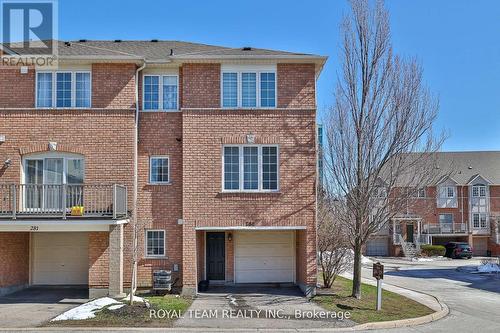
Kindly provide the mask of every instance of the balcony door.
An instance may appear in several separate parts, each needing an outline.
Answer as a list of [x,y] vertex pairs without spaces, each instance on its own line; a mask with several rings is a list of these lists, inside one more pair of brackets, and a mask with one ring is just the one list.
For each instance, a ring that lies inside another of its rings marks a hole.
[[62,194],[63,196],[62,186],[64,177],[63,170],[63,165],[64,161],[63,158],[45,158],[44,161],[43,178],[44,176],[44,187],[43,191],[44,197],[44,206],[45,210],[49,210],[60,211],[62,208]]
[[82,205],[83,199],[83,188],[84,162],[83,158],[48,157],[43,158],[31,158],[25,160],[25,180],[22,188],[24,208],[28,212],[57,212],[62,210],[64,201],[63,198],[64,192],[62,184],[70,185],[66,188],[66,207],[70,207],[74,205]]

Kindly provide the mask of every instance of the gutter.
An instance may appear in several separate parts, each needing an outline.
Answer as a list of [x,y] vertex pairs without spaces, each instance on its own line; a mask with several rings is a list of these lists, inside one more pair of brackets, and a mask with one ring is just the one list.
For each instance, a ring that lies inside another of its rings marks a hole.
[[146,66],[146,62],[143,58],[143,65],[136,69],[135,80],[135,102],[136,104],[134,128],[134,173],[133,196],[133,211],[132,215],[133,229],[133,261],[132,276],[130,297],[130,301],[132,304],[132,297],[135,291],[137,283],[137,253],[136,249],[138,245],[137,234],[137,213],[138,191],[138,142],[139,120],[139,112],[140,108],[139,103],[139,74]]

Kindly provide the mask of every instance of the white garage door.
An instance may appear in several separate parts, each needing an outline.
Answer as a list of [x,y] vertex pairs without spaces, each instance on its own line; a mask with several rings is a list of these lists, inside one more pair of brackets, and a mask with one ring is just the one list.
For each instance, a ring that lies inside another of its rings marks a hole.
[[366,250],[366,255],[371,256],[388,256],[388,239],[386,238],[376,238],[368,240]]
[[88,233],[63,233],[56,232],[52,233],[32,233],[32,284],[43,285],[83,285],[88,284]]
[[294,231],[274,231],[270,232],[258,231],[252,231],[250,232],[239,232],[235,233],[235,283],[277,283],[294,282],[295,278],[295,256]]
[[472,249],[473,247],[473,254],[477,256],[487,256],[488,239],[484,237],[481,238],[475,237],[473,239]]

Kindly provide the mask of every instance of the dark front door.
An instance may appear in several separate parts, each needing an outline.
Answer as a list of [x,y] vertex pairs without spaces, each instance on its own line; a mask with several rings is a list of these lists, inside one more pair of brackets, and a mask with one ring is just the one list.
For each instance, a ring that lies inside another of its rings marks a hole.
[[206,260],[207,280],[225,280],[225,232],[208,232],[206,238]]
[[406,242],[414,243],[414,229],[413,224],[406,224]]

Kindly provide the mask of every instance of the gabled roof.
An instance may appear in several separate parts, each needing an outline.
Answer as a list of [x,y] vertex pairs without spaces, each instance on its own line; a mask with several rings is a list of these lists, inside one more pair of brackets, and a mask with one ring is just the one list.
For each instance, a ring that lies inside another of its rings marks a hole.
[[469,180],[467,184],[471,184],[478,178],[479,178],[483,179],[486,183],[491,184],[491,181],[485,177],[480,174],[475,174],[477,175],[472,176],[470,180]]
[[245,57],[294,59],[326,60],[327,57],[310,54],[248,47],[234,48],[196,43],[178,41],[156,40],[147,41],[141,40],[78,40],[76,41],[57,41],[58,45],[58,52],[60,57],[75,57],[80,56],[84,57],[95,56],[121,56],[127,58],[144,59],[147,61],[156,61],[172,59],[200,59],[224,57],[225,58],[238,58]]

